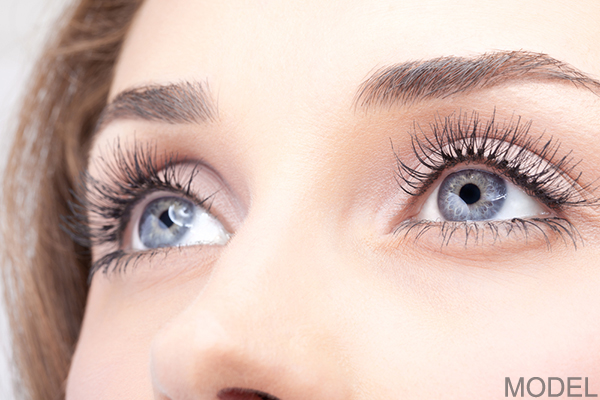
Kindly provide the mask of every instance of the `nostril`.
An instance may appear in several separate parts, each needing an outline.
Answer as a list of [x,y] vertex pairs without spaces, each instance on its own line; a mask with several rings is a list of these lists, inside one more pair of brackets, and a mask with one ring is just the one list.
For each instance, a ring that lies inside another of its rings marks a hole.
[[267,393],[251,389],[237,388],[229,388],[219,391],[217,397],[221,400],[280,400],[276,397]]

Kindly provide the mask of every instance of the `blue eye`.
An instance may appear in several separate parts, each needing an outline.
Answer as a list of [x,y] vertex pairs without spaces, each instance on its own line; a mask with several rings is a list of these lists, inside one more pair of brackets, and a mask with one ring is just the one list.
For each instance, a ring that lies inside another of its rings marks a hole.
[[528,217],[548,214],[538,201],[510,182],[498,175],[483,170],[473,169],[466,169],[448,174],[425,202],[419,215],[419,219],[423,220],[444,221],[478,221],[503,220]]
[[456,172],[447,176],[440,186],[437,197],[438,207],[442,216],[448,221],[483,220],[493,219],[503,207],[507,194],[507,186],[505,181],[497,175],[483,171],[470,169]]
[[209,245],[222,245],[226,244],[230,236],[219,221],[205,209],[184,198],[173,196],[164,196],[152,200],[145,205],[133,234],[131,242],[133,250],[142,250],[154,248],[204,244]]

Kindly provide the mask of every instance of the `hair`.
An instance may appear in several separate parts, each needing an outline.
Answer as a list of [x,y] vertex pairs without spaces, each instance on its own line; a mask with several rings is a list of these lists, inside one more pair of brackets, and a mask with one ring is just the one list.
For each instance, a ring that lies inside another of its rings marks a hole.
[[68,215],[74,189],[85,166],[92,133],[107,99],[115,65],[126,33],[142,0],[81,0],[66,11],[34,69],[20,112],[12,149],[6,167],[3,188],[2,230],[5,247],[2,266],[2,280],[12,334],[13,357],[17,372],[15,387],[17,397],[25,399],[62,399],[65,393],[65,382],[82,323],[88,287],[86,281],[90,265],[89,249],[79,247],[62,228],[61,216]]

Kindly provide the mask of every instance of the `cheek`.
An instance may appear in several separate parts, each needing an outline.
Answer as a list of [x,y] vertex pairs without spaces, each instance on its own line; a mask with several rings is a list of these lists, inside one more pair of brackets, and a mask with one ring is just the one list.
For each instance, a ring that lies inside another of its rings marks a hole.
[[[524,267],[519,271],[504,271],[502,280],[485,280],[481,282],[485,289],[485,296],[475,303],[477,312],[470,319],[473,323],[463,331],[465,339],[456,347],[455,356],[463,362],[465,368],[459,368],[456,375],[464,376],[468,370],[478,378],[471,382],[470,390],[474,393],[488,393],[490,399],[504,394],[505,378],[510,377],[514,382],[523,376],[526,381],[534,377],[540,377],[547,383],[549,377],[559,377],[566,382],[568,377],[588,377],[590,393],[597,393],[600,386],[600,366],[598,362],[600,351],[600,296],[597,272],[589,268],[589,264],[580,263],[585,259],[585,251],[581,250],[576,261],[562,263],[554,261],[561,258],[556,256],[544,263],[538,262],[535,270]],[[581,389],[573,393],[584,393]],[[480,391],[472,390],[480,386]]]
[[[504,306],[496,324],[498,340],[503,342],[506,353],[498,352],[499,365],[503,365],[516,376],[556,376],[564,378],[571,376],[578,377],[589,377],[596,385],[600,384],[600,365],[598,361],[600,352],[600,298],[599,283],[596,274],[584,274],[586,265],[558,265],[555,271],[564,270],[544,281],[549,276],[540,274],[537,279],[530,278],[530,293],[512,304]],[[579,269],[580,275],[571,274],[575,268]]]
[[[107,322],[111,324],[112,329],[84,329],[72,363],[67,386],[67,399],[71,400],[82,399],[107,399],[111,398],[146,399],[152,398],[152,391],[148,372],[148,365],[149,349],[152,333],[143,331],[133,332],[131,324],[137,320],[127,322],[116,319]],[[144,322],[137,319],[142,327]]]
[[[408,273],[412,265],[396,266],[394,275],[385,276],[383,287],[378,293],[380,300],[370,308],[369,319],[364,320],[365,332],[360,341],[367,344],[363,347],[353,346],[354,364],[363,367],[360,376],[371,376],[370,390],[375,392],[385,387],[388,393],[403,393],[409,398],[459,398],[463,399],[504,398],[505,379],[541,377],[547,383],[549,377],[559,377],[566,383],[568,377],[589,377],[589,393],[600,393],[600,290],[600,277],[590,257],[595,249],[580,249],[571,263],[559,256],[560,249],[544,261],[525,261],[511,269],[490,269],[421,263],[423,275]],[[399,293],[408,287],[414,290],[401,298]],[[572,393],[585,393],[583,388]],[[583,379],[576,384],[585,385]]]
[[[589,377],[589,393],[600,393],[600,307],[599,276],[590,263],[562,264],[556,260],[532,269],[520,264],[517,270],[479,271],[475,268],[412,262],[388,267],[380,260],[347,257],[344,261],[328,267],[337,270],[336,280],[344,283],[329,291],[326,303],[305,303],[293,309],[281,309],[279,324],[295,330],[305,315],[322,310],[316,317],[321,321],[335,321],[335,328],[328,331],[332,337],[318,348],[311,348],[317,364],[334,348],[342,355],[339,369],[353,376],[352,382],[364,393],[378,394],[380,398],[446,398],[454,396],[465,399],[503,398],[505,379],[559,377],[565,381],[569,377]],[[183,273],[173,276],[152,277],[154,284],[135,281],[134,275],[110,281],[100,275],[95,277],[89,297],[84,326],[68,380],[67,399],[153,398],[150,365],[152,343],[162,330],[193,303],[206,285],[210,267],[193,275]],[[191,258],[181,260],[179,271],[185,270],[184,264],[192,264]],[[578,261],[586,258],[583,249],[578,255]],[[281,295],[281,307],[286,307],[285,296]],[[386,269],[395,271],[389,275],[381,272]],[[308,273],[305,278],[308,283],[312,277]],[[294,292],[296,285],[284,292]],[[188,348],[190,343],[177,343]],[[349,271],[356,271],[351,280]],[[325,292],[319,289],[313,295]]]
[[[151,270],[149,266],[141,263],[135,267],[151,274],[151,278],[134,279],[145,275],[130,272],[122,277],[115,275],[108,278],[99,272],[94,277],[88,298],[83,326],[71,366],[67,383],[67,400],[87,399],[147,399],[154,398],[150,374],[150,351],[152,342],[162,327],[189,305],[205,285],[215,253],[204,257],[195,257],[196,261],[201,260],[207,267],[191,271],[185,268],[185,263],[190,261],[184,257],[176,263],[170,263],[164,271],[158,268]],[[166,269],[180,272],[174,274]]]

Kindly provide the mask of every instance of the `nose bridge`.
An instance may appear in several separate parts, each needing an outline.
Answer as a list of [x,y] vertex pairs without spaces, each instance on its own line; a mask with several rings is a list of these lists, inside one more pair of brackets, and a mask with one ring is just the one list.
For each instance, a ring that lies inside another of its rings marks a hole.
[[155,339],[152,350],[153,379],[158,398],[178,399],[183,398],[213,399],[226,398],[229,389],[248,389],[269,394],[281,399],[326,399],[349,398],[340,367],[342,361],[335,337],[332,316],[328,311],[329,286],[334,282],[335,269],[325,231],[313,232],[307,220],[291,208],[285,212],[265,205],[262,211],[249,216],[242,229],[237,233],[214,268],[214,272],[205,289],[187,309],[167,326]]
[[[294,307],[306,306],[320,297],[325,297],[335,275],[335,253],[326,221],[314,221],[319,218],[318,212],[308,204],[301,204],[296,195],[296,205],[291,201],[280,200],[278,205],[266,203],[262,206],[258,205],[231,242],[216,265],[214,273],[203,295],[198,300],[200,304],[208,304],[216,298],[221,306],[231,305],[232,309],[227,311],[227,315],[235,315],[238,311],[244,314],[248,320],[276,315],[283,316],[294,311]],[[308,308],[301,317],[308,319],[313,317]],[[260,313],[247,314],[245,309],[256,311],[260,306]]]

